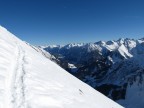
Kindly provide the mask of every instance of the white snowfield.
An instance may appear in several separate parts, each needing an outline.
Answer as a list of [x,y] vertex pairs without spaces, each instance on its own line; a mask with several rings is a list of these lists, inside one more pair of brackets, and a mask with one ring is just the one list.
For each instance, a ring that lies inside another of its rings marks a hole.
[[0,108],[124,108],[93,89],[79,80],[77,79],[61,68],[56,64],[43,56],[42,54],[38,52],[28,45],[19,39],[2,27],[0,27]]

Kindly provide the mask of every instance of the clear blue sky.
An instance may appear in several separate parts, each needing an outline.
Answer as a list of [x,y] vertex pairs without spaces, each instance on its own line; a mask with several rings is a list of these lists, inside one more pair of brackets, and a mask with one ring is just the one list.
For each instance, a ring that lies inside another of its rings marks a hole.
[[0,24],[9,30],[17,36],[22,39],[30,43],[35,45],[54,44],[65,44],[73,42],[93,42],[101,40],[106,40],[117,39],[121,37],[136,38],[140,38],[144,36],[144,0],[0,0]]

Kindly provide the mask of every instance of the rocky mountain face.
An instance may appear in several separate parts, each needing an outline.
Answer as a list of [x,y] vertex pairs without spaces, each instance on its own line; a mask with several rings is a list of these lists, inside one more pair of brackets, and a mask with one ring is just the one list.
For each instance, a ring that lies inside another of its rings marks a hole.
[[[133,87],[136,88],[135,91],[140,93],[144,92],[143,73],[144,75],[144,38],[136,40],[127,38],[125,39],[121,38],[121,39],[114,41],[106,41],[108,42],[101,41],[94,43],[69,44],[64,46],[56,45],[47,46],[43,47],[38,47],[48,52],[54,56],[59,62],[57,62],[60,66],[84,82],[91,86],[105,95],[110,98],[122,104],[124,106],[127,101],[131,102],[135,101],[136,97],[130,97],[132,98],[127,97],[129,93],[134,93],[129,91],[129,90],[134,91],[129,88]],[[144,101],[138,101],[141,102],[139,105]],[[135,106],[135,107],[140,108],[140,107]],[[121,100],[125,100],[126,101],[121,101]]]

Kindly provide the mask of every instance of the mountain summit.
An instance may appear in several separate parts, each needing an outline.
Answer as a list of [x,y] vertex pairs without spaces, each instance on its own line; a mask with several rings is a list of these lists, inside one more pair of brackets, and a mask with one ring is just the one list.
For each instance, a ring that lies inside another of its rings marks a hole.
[[37,50],[35,48],[24,42],[19,39],[2,27],[0,27],[0,83],[0,108],[124,108],[93,89],[76,78],[71,75],[56,64],[48,59],[44,56]]

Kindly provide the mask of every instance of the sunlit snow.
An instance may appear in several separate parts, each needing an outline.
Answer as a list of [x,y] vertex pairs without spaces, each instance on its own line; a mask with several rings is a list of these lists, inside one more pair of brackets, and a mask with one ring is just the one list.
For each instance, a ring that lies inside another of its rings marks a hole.
[[45,57],[39,52],[24,42],[20,40],[13,35],[5,29],[2,27],[0,27],[0,86],[0,108],[124,108],[93,89],[76,78],[71,75],[56,64]]

